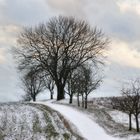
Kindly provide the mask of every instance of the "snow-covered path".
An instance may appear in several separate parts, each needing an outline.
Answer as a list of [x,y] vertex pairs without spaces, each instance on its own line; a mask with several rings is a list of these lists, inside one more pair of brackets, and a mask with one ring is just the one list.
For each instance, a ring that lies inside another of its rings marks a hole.
[[89,116],[75,109],[68,106],[57,104],[53,103],[49,101],[45,102],[38,102],[38,103],[46,105],[59,112],[69,121],[73,123],[81,134],[82,134],[82,136],[88,140],[120,140],[120,138],[115,138],[107,134],[106,133],[100,126],[91,119],[90,120]]

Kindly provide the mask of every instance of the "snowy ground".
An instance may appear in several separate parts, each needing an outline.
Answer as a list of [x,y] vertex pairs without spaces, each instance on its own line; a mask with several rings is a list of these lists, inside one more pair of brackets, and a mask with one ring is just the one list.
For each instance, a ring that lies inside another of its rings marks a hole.
[[59,102],[53,101],[47,100],[49,101],[44,101],[38,102],[34,104],[30,103],[14,103],[0,104],[0,140],[84,140],[84,138],[88,140],[140,140],[140,134],[135,132],[135,122],[133,119],[133,130],[128,132],[128,118],[127,114],[121,112],[110,108],[103,104],[107,103],[102,100],[102,104],[98,103],[101,101],[95,102],[90,102],[88,105],[88,109],[86,110],[81,107],[77,107],[76,102],[72,105],[68,105],[68,100],[63,100]]
[[[132,131],[128,131],[128,118],[127,114],[124,113],[116,110],[114,110],[109,107],[108,107],[110,100],[109,102],[109,99],[101,100],[102,104],[101,105],[99,104],[98,103],[100,99],[98,99],[98,102],[94,101],[89,103],[88,105],[88,109],[86,110],[81,107],[77,107],[76,101],[71,105],[68,104],[68,100],[63,100],[58,102],[54,102],[52,103],[51,101],[43,102],[39,102],[41,103],[51,107],[56,110],[60,112],[65,118],[75,125],[80,132],[82,136],[89,140],[101,140],[99,139],[108,140],[140,140],[140,134],[136,132],[135,127],[135,121],[133,117],[132,123],[133,129]],[[107,103],[108,101],[107,107],[103,104],[106,104],[106,101],[104,100],[108,100]]]
[[[59,104],[62,104],[76,109],[81,111],[86,114],[88,114],[89,117],[101,127],[102,127],[107,134],[117,138],[119,139],[128,140],[140,140],[140,134],[136,132],[135,127],[135,121],[132,122],[134,127],[132,128],[135,128],[131,131],[128,131],[128,121],[127,123],[128,118],[127,114],[121,112],[116,110],[111,109],[109,106],[109,102],[110,102],[108,98],[102,100],[102,98],[100,100],[99,98],[98,97],[98,101],[93,100],[93,102],[90,102],[88,105],[88,109],[86,110],[81,107],[77,107],[77,105],[75,101],[73,101],[75,102],[71,105],[68,104],[68,100],[64,100],[59,102]],[[107,103],[107,108],[106,106]]]
[[[108,111],[108,112],[114,121],[121,124],[125,124],[123,125],[127,127],[129,126],[129,119],[128,114],[125,113],[120,111],[114,110],[110,111]],[[136,129],[136,124],[134,116],[132,116],[132,128]]]
[[52,110],[48,107],[42,105],[38,105],[26,103],[8,103],[6,104],[0,104],[0,140],[68,140],[83,139],[76,135],[75,135],[71,132],[67,122],[64,119],[64,118],[55,111]]
[[94,120],[89,117],[91,116],[71,107],[61,104],[52,103],[52,101],[48,101],[46,102],[38,102],[38,103],[46,105],[58,111],[68,120],[75,125],[83,137],[84,137],[88,140],[119,140],[122,138],[115,138],[107,134],[102,127],[99,126]]

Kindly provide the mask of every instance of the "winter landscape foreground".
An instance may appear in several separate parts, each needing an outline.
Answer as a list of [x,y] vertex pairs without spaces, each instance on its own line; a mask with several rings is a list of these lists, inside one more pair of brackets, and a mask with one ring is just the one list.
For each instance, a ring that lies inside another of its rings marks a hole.
[[86,111],[85,109],[76,107],[76,102],[72,105],[68,105],[68,100],[57,101],[53,100],[43,101],[39,101],[35,103],[29,103],[25,102],[21,103],[9,103],[1,104],[0,109],[0,140],[80,140],[84,139],[91,140],[140,140],[140,135],[135,132],[135,126],[134,121],[132,122],[133,130],[128,132],[128,118],[127,114],[103,106],[104,102],[100,99],[96,100],[96,99],[88,104],[88,108]]

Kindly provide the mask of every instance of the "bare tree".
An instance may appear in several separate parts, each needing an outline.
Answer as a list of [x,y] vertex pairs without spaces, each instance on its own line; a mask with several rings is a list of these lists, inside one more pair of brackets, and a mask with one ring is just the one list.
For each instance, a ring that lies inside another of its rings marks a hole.
[[46,88],[50,91],[50,99],[53,99],[54,91],[55,83],[49,75],[47,76],[45,76],[44,80]]
[[93,74],[93,72],[90,66],[86,65],[81,65],[80,67],[71,73],[70,77],[68,79],[68,87],[69,91],[68,93],[70,96],[70,103],[72,103],[72,99],[73,95],[77,94],[77,98],[78,106],[80,106],[79,96],[80,97],[81,95],[82,101],[82,107],[85,107],[85,109],[87,108],[88,96],[92,91],[99,87],[101,82],[102,82],[102,78],[97,75],[97,72]]
[[139,122],[138,117],[140,113],[140,80],[138,79],[136,79],[136,80],[132,82],[126,87],[121,90],[122,91],[122,95],[124,95],[119,99],[115,98],[112,100],[112,104],[114,108],[122,111],[127,113],[129,116],[129,130],[133,129],[132,128],[131,121],[131,116],[133,115],[135,116],[136,124],[136,128],[138,133],[139,131]]
[[85,97],[84,96],[85,100],[85,104],[84,102],[85,109],[87,109],[88,95],[93,91],[97,89],[100,85],[102,81],[102,78],[97,75],[97,71],[96,73],[93,73],[90,67],[86,66],[84,66],[83,69],[83,77],[84,75],[83,79],[82,84],[83,82],[82,86],[83,84],[83,90]]
[[69,98],[69,103],[72,104],[73,100],[73,96],[76,92],[76,87],[75,89],[76,81],[76,76],[73,72],[73,74],[70,74],[67,81],[67,84],[65,92],[68,94],[70,99]]
[[[128,114],[129,118],[129,130],[132,130],[132,121],[133,107],[133,102],[130,102],[132,101],[128,98],[126,97],[128,96],[123,96],[119,97],[113,97],[111,100],[111,104],[114,110],[115,109],[116,109],[124,112]],[[129,93],[126,93],[130,91],[129,90],[123,89],[122,88],[122,93],[127,95]]]
[[40,75],[39,76],[35,69],[31,69],[28,73],[23,76],[22,81],[22,86],[25,92],[26,92],[26,96],[24,97],[28,97],[27,96],[32,98],[34,102],[35,100],[36,102],[36,96],[41,92],[44,90],[45,90],[45,85],[44,81]]
[[61,16],[57,18],[56,17],[51,19],[45,24],[40,24],[33,28],[26,28],[21,34],[19,38],[18,42],[20,46],[16,50],[16,56],[20,70],[26,69],[31,66],[36,66],[40,67],[48,73],[49,73],[55,82],[57,89],[57,100],[64,99],[64,90],[66,83],[68,77],[71,72],[81,65],[86,63],[89,61],[96,65],[104,62],[102,59],[108,43],[108,39],[104,36],[101,30],[97,30],[97,28],[92,29],[85,21],[77,20],[71,17],[63,17]]
[[70,74],[68,78],[67,83],[68,92],[66,92],[70,97],[69,103],[72,103],[73,96],[76,95],[77,95],[77,101],[79,107],[80,105],[80,100],[79,98],[81,95],[82,99],[82,107],[84,107],[84,89],[83,89],[85,85],[82,85],[85,83],[83,82],[85,77],[83,77],[83,66],[81,66],[75,70]]
[[78,68],[69,74],[67,81],[66,92],[69,96],[70,97],[69,101],[70,105],[73,101],[73,96],[77,94],[78,91],[79,93],[79,88],[78,90],[79,87],[77,86],[80,86],[79,83],[81,75],[80,72],[80,67]]
[[77,84],[76,88],[77,94],[77,98],[78,106],[80,106],[80,100],[79,100],[81,96],[82,101],[81,104],[84,109],[85,101],[85,96],[84,98],[85,92],[84,94],[85,90],[85,85],[86,85],[85,81],[85,77],[83,69],[83,65],[82,67],[81,65],[80,70],[78,73],[78,77],[76,81],[76,86]]
[[31,101],[32,97],[27,93],[26,94],[22,96],[22,100],[25,101]]
[[135,80],[130,83],[128,88],[126,88],[126,90],[124,89],[123,91],[127,91],[128,92],[123,92],[123,95],[125,95],[129,101],[130,105],[131,104],[133,108],[133,115],[135,116],[136,124],[136,128],[138,133],[140,131],[139,128],[139,120],[138,120],[140,112],[140,79],[137,79]]

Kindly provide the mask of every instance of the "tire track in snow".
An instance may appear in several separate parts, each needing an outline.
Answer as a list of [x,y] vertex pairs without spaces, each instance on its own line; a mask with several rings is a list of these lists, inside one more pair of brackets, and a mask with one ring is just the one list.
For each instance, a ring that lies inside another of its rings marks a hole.
[[82,135],[84,137],[88,140],[119,140],[122,138],[115,138],[107,134],[106,133],[103,129],[102,127],[101,127],[95,122],[91,119],[90,120],[89,116],[73,108],[63,105],[52,103],[52,101],[48,101],[46,102],[37,102],[45,105],[46,105],[59,112],[68,120],[74,124],[78,130]]

